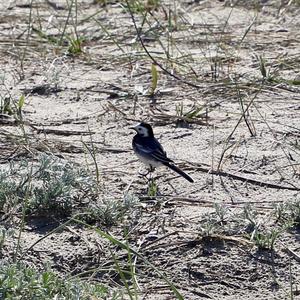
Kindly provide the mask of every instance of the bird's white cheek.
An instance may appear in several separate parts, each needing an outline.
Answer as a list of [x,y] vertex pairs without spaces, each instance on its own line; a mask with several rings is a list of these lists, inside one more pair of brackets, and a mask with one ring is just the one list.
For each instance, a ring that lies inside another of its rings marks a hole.
[[139,132],[142,137],[148,137],[149,135],[148,131],[146,130],[148,129],[142,128],[141,128]]

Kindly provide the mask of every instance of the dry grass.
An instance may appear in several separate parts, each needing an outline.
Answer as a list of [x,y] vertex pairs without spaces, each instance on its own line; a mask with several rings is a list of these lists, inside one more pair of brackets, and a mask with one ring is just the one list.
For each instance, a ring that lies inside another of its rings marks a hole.
[[[68,299],[91,299],[102,297],[106,299],[168,299],[238,299],[294,299],[298,296],[299,276],[300,157],[299,136],[299,9],[298,1],[164,1],[97,1],[87,0],[43,1],[33,0],[25,3],[13,2],[1,4],[0,81],[1,166],[0,203],[2,225],[0,241],[0,253],[5,261],[0,272],[6,281],[0,293],[33,300],[33,291],[40,291],[40,300],[64,295]],[[151,122],[157,136],[171,157],[195,179],[195,185],[188,185],[174,174],[161,169],[151,186],[138,173],[140,165],[132,154],[129,125],[141,120]],[[16,290],[15,277],[22,283]]]

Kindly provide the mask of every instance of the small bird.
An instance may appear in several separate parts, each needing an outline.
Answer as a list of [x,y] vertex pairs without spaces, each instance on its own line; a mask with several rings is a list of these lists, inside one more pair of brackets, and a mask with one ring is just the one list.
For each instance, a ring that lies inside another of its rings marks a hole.
[[135,153],[142,162],[150,167],[150,173],[157,167],[162,165],[166,166],[174,171],[187,180],[192,183],[194,182],[192,178],[176,166],[172,160],[167,157],[166,153],[163,148],[159,142],[154,136],[152,127],[146,123],[142,122],[137,125],[130,128],[136,131],[137,133],[133,138],[132,143],[133,149]]

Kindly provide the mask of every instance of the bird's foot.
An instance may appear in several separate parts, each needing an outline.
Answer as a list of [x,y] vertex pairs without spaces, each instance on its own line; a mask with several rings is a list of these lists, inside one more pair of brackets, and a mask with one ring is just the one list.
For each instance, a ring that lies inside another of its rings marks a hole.
[[139,172],[139,175],[143,177],[147,177],[150,173],[149,169],[146,173]]
[[[155,168],[151,166],[149,166],[149,170],[148,168],[146,173],[139,172],[139,176],[140,175],[147,178],[147,179],[149,182],[152,178],[152,173],[154,172]],[[149,178],[146,176],[150,175]]]

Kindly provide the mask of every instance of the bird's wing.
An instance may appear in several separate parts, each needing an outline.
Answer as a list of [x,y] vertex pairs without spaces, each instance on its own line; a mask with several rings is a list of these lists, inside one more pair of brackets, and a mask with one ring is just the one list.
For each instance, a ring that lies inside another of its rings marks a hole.
[[165,152],[161,153],[160,151],[155,151],[151,153],[151,156],[160,161],[163,162],[173,163],[173,161],[166,156]]
[[139,141],[135,141],[135,148],[136,146],[138,152],[143,155],[143,154],[148,156],[148,155],[157,160],[164,162],[172,163],[173,161],[166,156],[166,152],[163,149],[161,145],[155,138],[150,138],[152,139],[144,139],[143,142]]

